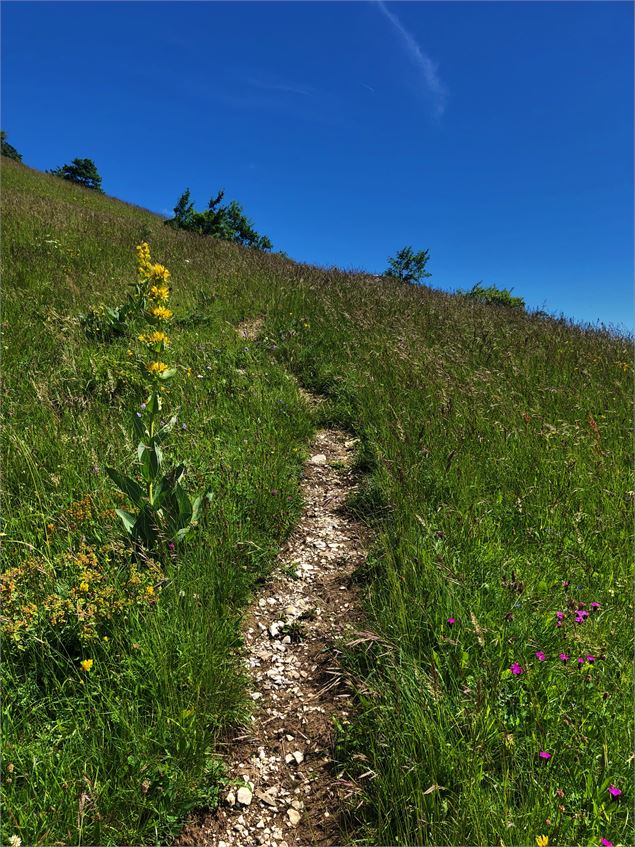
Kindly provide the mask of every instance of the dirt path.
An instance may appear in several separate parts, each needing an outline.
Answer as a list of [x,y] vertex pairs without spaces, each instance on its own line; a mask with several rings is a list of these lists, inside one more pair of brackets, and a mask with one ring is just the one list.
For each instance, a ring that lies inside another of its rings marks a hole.
[[335,647],[335,641],[361,624],[358,599],[350,576],[365,557],[367,531],[347,513],[344,504],[356,485],[350,468],[355,441],[344,431],[329,429],[318,432],[311,445],[302,486],[305,508],[299,525],[281,553],[272,581],[263,589],[246,615],[244,629],[246,660],[251,672],[254,713],[250,724],[227,745],[226,758],[230,778],[238,783],[226,791],[216,812],[187,825],[179,840],[180,845],[249,846],[256,845],[332,845],[341,843],[339,812],[347,786],[339,782],[332,762],[333,718],[346,723],[351,707],[351,697],[340,676]]

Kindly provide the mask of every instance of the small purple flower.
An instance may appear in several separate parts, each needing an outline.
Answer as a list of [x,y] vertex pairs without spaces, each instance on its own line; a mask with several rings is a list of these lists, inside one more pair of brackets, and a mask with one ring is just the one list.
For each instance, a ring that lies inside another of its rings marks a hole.
[[577,662],[579,666],[583,665],[585,660],[584,659],[583,657],[578,657]]
[[143,417],[142,416],[140,412],[136,412],[136,416],[139,418]]
[[612,784],[608,786],[608,790],[611,796],[616,798],[622,795],[622,791],[618,788]]
[[456,619],[452,617],[447,619],[447,623],[449,626],[453,626],[456,622]]
[[278,494],[278,489],[274,489],[276,488],[272,489],[271,490],[270,492],[272,496],[277,496]]
[[545,661],[546,657],[544,652],[542,651],[536,651],[535,654],[536,658],[541,662]]
[[539,757],[544,760],[549,760],[552,756],[552,754],[546,751],[540,751],[539,753]]
[[602,847],[613,847],[613,843],[607,839],[603,837],[601,839],[601,843]]
[[596,657],[592,655],[588,655],[586,658],[586,660],[589,664],[593,664],[595,661]]
[[564,653],[560,653],[559,657],[560,661],[562,661],[564,663],[568,662],[570,658],[570,656]]
[[565,590],[569,588],[570,584],[570,580],[566,580],[562,582],[562,586]]
[[595,601],[594,601],[590,604],[590,608],[595,611],[595,610],[599,609],[601,605],[599,602]]
[[520,664],[514,661],[510,667],[510,669],[513,675],[518,676],[524,673],[524,670]]
[[566,616],[566,614],[565,613],[561,611],[557,611],[556,613],[556,617],[558,621],[562,621]]
[[168,543],[168,550],[169,548],[170,552],[174,552],[176,548],[176,546],[173,541]]

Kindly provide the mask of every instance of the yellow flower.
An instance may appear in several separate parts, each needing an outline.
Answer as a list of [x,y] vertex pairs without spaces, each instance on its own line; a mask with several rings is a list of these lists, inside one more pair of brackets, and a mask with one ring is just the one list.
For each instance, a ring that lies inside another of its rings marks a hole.
[[171,310],[161,306],[157,306],[150,309],[149,311],[152,316],[160,320],[168,320],[172,317],[173,313]]
[[167,346],[170,342],[169,336],[161,331],[155,331],[151,333],[139,335],[138,340],[145,344],[153,346],[162,343]]
[[156,263],[149,266],[149,276],[153,279],[161,280],[165,282],[169,279],[171,275],[168,269],[164,266],[160,264]]
[[79,587],[81,591],[86,592],[89,590],[89,585],[87,581],[82,581]]
[[160,361],[156,361],[146,365],[146,370],[153,374],[158,374],[162,373],[168,369],[168,366],[164,363]]
[[153,586],[149,585],[146,588],[146,593],[149,595],[154,595],[155,591]]
[[138,274],[141,278],[145,278],[150,275],[152,266],[150,260],[150,248],[146,241],[136,246],[137,258],[137,266]]
[[549,841],[549,837],[546,835],[538,835],[540,836],[536,836],[536,844],[540,847],[548,847]]
[[150,287],[149,296],[156,300],[167,302],[169,298],[170,294],[169,289],[166,285],[154,285]]
[[81,662],[81,666],[82,668],[85,672],[89,672],[91,669],[93,665],[93,660],[91,659],[86,659]]

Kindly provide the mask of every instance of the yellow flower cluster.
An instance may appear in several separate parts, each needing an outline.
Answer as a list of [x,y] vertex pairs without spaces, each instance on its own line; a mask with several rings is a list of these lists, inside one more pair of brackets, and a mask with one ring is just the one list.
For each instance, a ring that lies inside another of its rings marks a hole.
[[151,274],[152,264],[150,260],[150,249],[147,242],[143,242],[136,247],[137,259],[137,267],[138,275],[141,279],[148,278]]
[[166,333],[158,330],[150,333],[139,335],[138,340],[149,346],[155,346],[161,344],[167,346],[170,344],[170,340]]
[[156,361],[146,365],[146,370],[152,374],[160,374],[167,370],[168,366],[164,363],[160,361]]
[[158,263],[149,265],[149,271],[148,275],[151,279],[166,282],[168,281],[171,275],[168,269],[164,266]]
[[94,663],[93,659],[86,659],[81,662],[81,666],[82,668],[85,672],[89,672],[92,668]]
[[166,321],[170,319],[173,315],[173,312],[169,309],[161,306],[157,306],[150,309],[149,312],[152,316],[159,320]]
[[141,568],[117,547],[110,547],[97,551],[89,546],[77,551],[65,551],[50,559],[30,558],[0,574],[0,600],[3,611],[0,621],[0,635],[19,650],[44,642],[59,643],[90,645],[105,639],[104,629],[109,630],[132,606],[155,606],[159,596],[157,586],[164,576],[159,565],[151,560],[146,560]]
[[149,295],[152,299],[160,301],[167,302],[169,298],[170,294],[169,288],[165,285],[152,285],[149,291]]

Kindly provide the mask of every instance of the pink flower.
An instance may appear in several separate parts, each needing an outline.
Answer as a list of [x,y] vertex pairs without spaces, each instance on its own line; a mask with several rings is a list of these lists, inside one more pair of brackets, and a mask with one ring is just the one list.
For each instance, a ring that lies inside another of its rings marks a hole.
[[583,665],[585,660],[581,657],[578,657],[577,661],[578,665]]
[[510,666],[510,669],[513,675],[518,676],[524,673],[524,669],[521,667],[519,663],[515,662]]
[[538,756],[544,760],[549,760],[552,756],[552,754],[546,751],[540,751]]
[[566,616],[566,614],[565,613],[561,611],[557,611],[556,614],[556,618],[560,621],[562,621]]
[[602,839],[601,837],[601,843],[602,847],[613,847],[613,843],[603,837]]
[[596,610],[600,608],[600,603],[596,601],[595,601],[590,604],[590,608],[593,610]]
[[536,658],[541,662],[545,661],[546,656],[544,652],[542,651],[536,651],[535,654]]
[[564,653],[562,653],[559,655],[559,659],[564,663],[565,663],[570,660],[570,656]]
[[609,785],[608,790],[612,797],[618,797],[622,795],[622,791],[613,785]]
[[591,655],[590,655],[586,657],[586,661],[590,664],[593,664],[595,661],[595,657]]
[[455,624],[456,620],[456,619],[451,617],[447,619],[447,623],[449,626],[453,626]]

